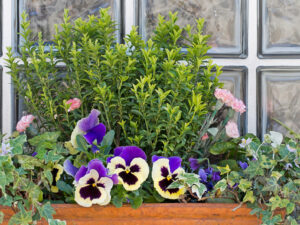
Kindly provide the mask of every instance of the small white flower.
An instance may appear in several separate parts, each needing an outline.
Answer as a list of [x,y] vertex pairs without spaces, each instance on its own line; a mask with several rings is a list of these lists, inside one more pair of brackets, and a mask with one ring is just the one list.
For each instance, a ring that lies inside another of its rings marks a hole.
[[252,142],[252,138],[250,138],[244,139],[244,138],[240,141],[242,142],[238,145],[242,148],[244,148]]
[[0,156],[5,156],[3,155],[11,154],[11,152],[12,148],[11,148],[9,143],[2,142],[1,151],[0,152]]
[[297,150],[294,148],[288,145],[287,144],[287,148],[289,152],[296,153]]

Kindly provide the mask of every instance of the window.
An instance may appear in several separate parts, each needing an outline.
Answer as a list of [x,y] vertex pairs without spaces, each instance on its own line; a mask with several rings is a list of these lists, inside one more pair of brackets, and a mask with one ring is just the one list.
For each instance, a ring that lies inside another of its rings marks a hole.
[[45,41],[49,41],[53,31],[53,24],[62,22],[63,8],[68,8],[72,20],[80,16],[85,17],[96,12],[103,7],[111,7],[113,18],[117,21],[119,30],[116,34],[121,40],[130,30],[133,25],[139,25],[139,31],[145,39],[149,38],[157,22],[156,18],[159,13],[165,16],[171,11],[178,11],[178,23],[184,25],[193,22],[197,17],[205,17],[206,23],[204,32],[211,35],[210,43],[213,47],[209,52],[216,64],[224,66],[224,72],[220,79],[225,82],[225,87],[231,90],[238,97],[244,100],[248,109],[247,113],[238,119],[241,131],[262,134],[269,130],[277,130],[286,133],[286,129],[279,125],[273,118],[280,120],[296,131],[300,133],[300,117],[299,113],[300,103],[297,97],[300,93],[300,30],[298,26],[300,19],[300,3],[296,0],[209,0],[128,0],[124,1],[118,0],[83,0],[79,1],[71,0],[52,1],[48,0],[41,1],[35,0],[13,0],[9,1],[2,1],[2,25],[1,30],[3,55],[0,59],[0,65],[3,69],[2,84],[2,101],[4,106],[2,110],[2,128],[4,133],[9,133],[13,130],[15,125],[13,119],[16,109],[13,103],[14,97],[8,72],[4,60],[7,46],[13,46],[16,50],[18,43],[16,21],[19,21],[21,12],[26,9],[32,22],[32,30],[43,32]]

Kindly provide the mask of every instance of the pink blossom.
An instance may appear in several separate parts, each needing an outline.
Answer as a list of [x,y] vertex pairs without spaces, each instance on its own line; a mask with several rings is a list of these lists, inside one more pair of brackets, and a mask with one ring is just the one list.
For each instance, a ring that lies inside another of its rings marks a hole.
[[216,89],[214,94],[216,98],[220,100],[227,105],[230,106],[230,103],[233,102],[235,98],[234,97],[230,91],[225,89],[220,89],[218,88]]
[[232,138],[238,138],[240,136],[239,133],[237,125],[234,121],[230,120],[225,127],[226,132],[227,136],[231,137]]
[[234,111],[235,109],[235,111],[240,113],[241,114],[245,112],[246,111],[246,107],[242,100],[236,99],[235,98],[233,102],[231,102],[230,106],[231,106]]
[[202,136],[201,140],[203,140],[203,141],[209,138],[208,134],[206,133]]
[[25,115],[27,116],[23,116],[19,122],[17,123],[16,130],[19,132],[23,132],[27,129],[25,128],[28,128],[35,118],[33,115]]
[[65,103],[67,104],[71,104],[68,110],[68,112],[72,111],[79,108],[81,105],[81,100],[77,98],[72,98],[74,99],[70,99]]

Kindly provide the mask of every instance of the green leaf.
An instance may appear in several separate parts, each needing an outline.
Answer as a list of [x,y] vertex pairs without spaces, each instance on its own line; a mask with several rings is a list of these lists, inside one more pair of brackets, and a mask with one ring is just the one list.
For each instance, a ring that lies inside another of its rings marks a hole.
[[48,202],[42,206],[37,206],[37,208],[41,217],[45,218],[46,220],[51,219],[54,217],[51,215],[55,214],[55,211],[51,205],[50,202]]
[[206,131],[209,133],[213,136],[217,136],[216,135],[218,132],[218,128],[210,128]]
[[133,198],[129,199],[131,204],[131,207],[135,209],[139,208],[142,204],[143,202],[143,197],[139,195],[137,196],[136,196]]
[[221,173],[221,175],[229,173],[231,171],[229,166],[227,163],[226,167],[221,167],[217,166],[217,168]]
[[226,187],[227,189],[227,184],[226,179],[223,179],[219,181],[215,184],[214,189],[215,190],[221,189],[220,190],[221,192],[225,191]]
[[203,184],[198,182],[198,184],[196,184],[192,185],[192,188],[191,189],[193,193],[197,193],[196,194],[199,199],[201,199],[203,195],[207,190],[206,186]]
[[264,174],[264,172],[258,161],[258,160],[254,161],[250,161],[249,164],[248,168],[243,172],[247,174],[248,176],[249,174],[250,179],[251,179],[256,176],[263,176]]
[[12,153],[15,154],[23,154],[23,147],[27,140],[26,135],[21,135],[15,138],[10,140],[10,145],[12,148]]
[[62,221],[58,219],[48,219],[48,224],[51,225],[67,225],[66,221]]
[[52,172],[50,170],[45,170],[44,173],[45,176],[51,185],[52,181],[53,183],[53,179]]
[[[20,211],[12,216],[9,221],[9,225],[16,225],[20,224],[23,225],[30,224],[32,221],[32,211],[25,211],[24,206]],[[17,205],[20,207],[20,204]]]
[[76,136],[76,140],[78,148],[77,146],[77,149],[78,151],[85,152],[88,150],[88,145],[85,139],[82,135],[80,135],[80,134]]
[[271,168],[277,164],[278,163],[274,160],[267,158],[267,157],[266,155],[262,155],[261,158],[260,164],[262,168],[270,169]]
[[50,150],[46,156],[45,154],[45,163],[52,162],[56,162],[63,158],[63,156],[57,154],[55,150],[51,150],[51,152]]
[[44,142],[56,143],[59,136],[60,136],[60,132],[46,132],[44,133],[29,140],[28,140],[31,145],[36,146],[40,145],[43,141]]
[[243,199],[243,202],[249,202],[254,203],[256,199],[254,195],[253,196],[253,191],[247,191],[246,194]]
[[229,165],[230,169],[233,170],[239,170],[239,167],[236,160],[232,160],[228,159],[230,160],[223,160],[218,163],[218,165],[223,167],[227,165]]
[[36,167],[42,167],[44,166],[42,162],[38,159],[34,157],[26,155],[18,155],[17,157],[18,161],[22,166],[24,169],[33,170],[35,166]]
[[295,204],[291,202],[289,202],[286,207],[286,212],[288,215],[292,213],[293,212],[295,208]]
[[123,203],[123,197],[121,197],[117,195],[116,195],[112,197],[112,204],[117,208],[118,208],[122,207]]
[[280,190],[280,186],[278,185],[277,180],[275,177],[272,177],[267,179],[267,183],[262,190],[263,191],[268,191],[272,192],[276,195],[279,191]]
[[252,182],[245,179],[241,179],[239,184],[238,187],[244,192],[245,192],[252,186]]
[[217,142],[219,143],[215,143],[209,150],[211,154],[216,155],[224,154],[225,153],[232,149],[235,149],[236,148],[236,144],[229,142]]
[[111,146],[113,142],[115,134],[114,130],[110,130],[104,137],[101,143],[101,146]]
[[68,194],[72,194],[73,192],[73,187],[70,185],[61,180],[60,180],[58,181],[57,182],[57,186],[59,189],[60,190]]

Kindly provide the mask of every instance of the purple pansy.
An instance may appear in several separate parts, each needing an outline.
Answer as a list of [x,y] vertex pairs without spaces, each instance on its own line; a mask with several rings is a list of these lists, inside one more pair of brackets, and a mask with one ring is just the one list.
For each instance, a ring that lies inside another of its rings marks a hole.
[[107,159],[107,167],[110,173],[118,174],[119,181],[127,191],[133,191],[138,189],[141,185],[147,178],[149,174],[149,167],[146,161],[147,157],[143,150],[135,146],[122,146],[114,149],[114,156]]
[[67,173],[75,178],[75,183],[76,187],[75,194],[75,201],[80,205],[85,207],[89,207],[93,204],[106,205],[110,202],[111,197],[110,192],[113,185],[116,181],[116,176],[111,176],[107,175],[107,170],[104,166],[101,161],[97,159],[94,159],[89,162],[87,167],[83,166],[79,168],[73,166],[71,162],[67,159],[64,163],[64,168]]
[[197,159],[193,158],[189,158],[190,166],[193,171],[195,171],[199,169],[200,167],[200,165]]
[[35,157],[37,154],[37,152],[33,152],[32,155],[32,157]]
[[212,181],[216,182],[220,180],[221,179],[220,174],[220,172],[213,172],[212,177]]
[[248,164],[246,162],[242,162],[240,161],[238,162],[240,167],[244,170],[248,168]]
[[89,115],[88,117],[84,118],[79,121],[78,122],[71,136],[71,142],[74,147],[77,147],[76,138],[77,134],[83,134],[84,137],[89,144],[92,145],[92,149],[93,153],[97,152],[99,150],[95,144],[94,145],[95,140],[98,146],[102,141],[104,137],[106,132],[106,128],[104,124],[100,123],[99,122],[98,117],[100,114],[99,110],[93,109]]
[[182,195],[184,194],[186,190],[185,187],[179,188],[168,188],[168,186],[177,180],[177,176],[185,172],[181,166],[181,158],[176,156],[167,158],[154,155],[152,158],[153,167],[152,172],[152,177],[154,184],[154,186],[158,193],[163,197],[169,199],[177,199]]
[[118,178],[116,174],[111,175],[107,175],[108,171],[103,165],[101,161],[97,159],[94,159],[89,162],[88,167],[82,166],[79,168],[75,167],[68,158],[64,163],[64,171],[69,175],[75,178],[75,183],[78,183],[81,178],[87,174],[93,169],[97,171],[100,177],[106,176],[112,180],[114,184],[118,184]]
[[198,173],[200,178],[200,182],[206,185],[208,191],[212,190],[214,183],[218,182],[221,178],[220,175],[220,171],[214,172],[212,167],[209,167],[205,169],[199,169],[199,171]]
[[200,176],[201,181],[206,182],[207,182],[207,174],[204,169],[199,169],[198,175]]

